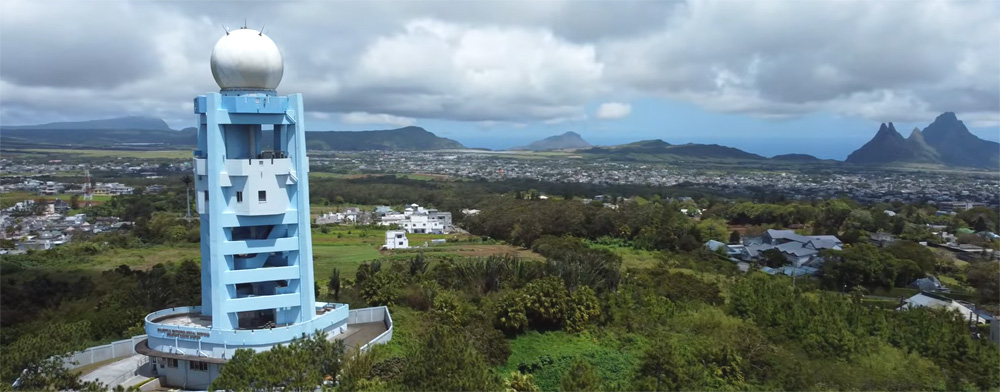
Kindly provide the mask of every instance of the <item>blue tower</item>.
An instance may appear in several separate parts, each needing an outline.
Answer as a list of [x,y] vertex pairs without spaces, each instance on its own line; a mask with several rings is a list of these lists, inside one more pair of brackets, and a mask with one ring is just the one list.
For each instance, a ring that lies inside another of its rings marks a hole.
[[347,305],[315,301],[310,224],[308,175],[309,165],[306,150],[302,94],[283,96],[275,94],[283,73],[283,62],[277,46],[264,34],[245,28],[229,32],[217,42],[212,54],[211,69],[222,91],[195,97],[193,110],[198,116],[198,147],[193,158],[197,205],[201,226],[201,305],[160,310],[145,317],[147,338],[136,346],[136,351],[149,356],[164,385],[205,389],[238,348],[262,351],[302,336],[324,331],[328,336],[354,342],[359,346],[391,339],[391,320],[385,308],[371,308],[350,312]]
[[[281,77],[280,56],[277,67],[264,67],[258,75],[245,71],[237,78],[226,75],[223,55],[217,46],[213,59],[213,72],[223,91],[197,97],[194,102],[195,111],[199,116],[198,149],[195,153],[195,181],[197,193],[197,209],[201,217],[202,291],[202,315],[212,317],[214,329],[251,329],[309,323],[315,315],[309,206],[308,169],[304,130],[304,115],[301,94],[277,96],[272,88]],[[271,40],[250,30],[243,29],[232,32],[228,37],[246,32],[260,40]]]

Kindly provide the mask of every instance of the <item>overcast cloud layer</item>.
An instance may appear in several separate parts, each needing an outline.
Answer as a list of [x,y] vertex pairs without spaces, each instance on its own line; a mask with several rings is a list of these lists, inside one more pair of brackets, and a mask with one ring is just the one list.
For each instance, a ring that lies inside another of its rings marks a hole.
[[630,101],[648,97],[690,102],[711,111],[783,118],[819,112],[884,121],[928,122],[943,111],[954,111],[971,125],[992,126],[1000,124],[1000,1],[696,1],[682,2],[632,1],[490,1],[238,2],[203,3],[194,1],[165,2],[5,0],[0,9],[0,120],[4,125],[144,114],[159,116],[176,125],[190,122],[190,99],[198,93],[216,90],[207,59],[225,24],[235,29],[246,17],[251,28],[265,27],[285,56],[285,76],[278,93],[306,93],[311,117],[355,124],[411,125],[425,118],[484,124],[557,123],[567,121],[612,121],[631,115]]

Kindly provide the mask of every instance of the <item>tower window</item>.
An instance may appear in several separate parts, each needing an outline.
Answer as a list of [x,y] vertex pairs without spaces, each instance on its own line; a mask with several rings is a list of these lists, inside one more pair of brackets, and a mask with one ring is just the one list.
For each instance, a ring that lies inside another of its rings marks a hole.
[[242,203],[243,201],[243,196],[241,191],[237,191],[236,194],[236,200],[238,203]]
[[262,203],[266,202],[266,191],[260,190],[262,191],[258,191],[258,199],[260,203]]
[[204,200],[207,201],[209,200],[209,193],[206,189],[206,191],[204,191]]

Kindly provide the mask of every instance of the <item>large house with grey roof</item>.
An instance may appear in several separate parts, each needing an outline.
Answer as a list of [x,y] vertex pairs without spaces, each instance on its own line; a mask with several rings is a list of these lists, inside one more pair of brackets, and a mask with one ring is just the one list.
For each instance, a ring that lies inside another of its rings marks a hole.
[[756,260],[760,257],[760,253],[772,249],[776,249],[784,255],[793,268],[801,268],[806,267],[810,271],[815,271],[821,266],[823,261],[820,252],[829,249],[840,250],[843,245],[842,241],[834,235],[807,236],[796,233],[792,230],[776,230],[772,229],[767,231],[760,237],[744,237],[744,245],[740,257],[746,261]]

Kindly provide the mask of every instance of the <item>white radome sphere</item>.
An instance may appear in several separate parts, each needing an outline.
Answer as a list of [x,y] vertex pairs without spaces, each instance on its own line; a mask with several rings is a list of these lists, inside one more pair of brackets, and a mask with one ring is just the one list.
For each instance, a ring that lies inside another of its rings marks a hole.
[[214,78],[221,89],[268,90],[275,90],[283,77],[283,61],[281,53],[274,42],[268,37],[255,30],[244,28],[232,31],[218,40],[214,47],[211,57],[211,68]]

